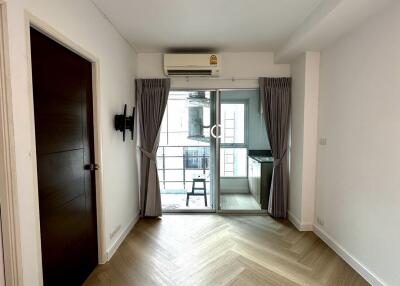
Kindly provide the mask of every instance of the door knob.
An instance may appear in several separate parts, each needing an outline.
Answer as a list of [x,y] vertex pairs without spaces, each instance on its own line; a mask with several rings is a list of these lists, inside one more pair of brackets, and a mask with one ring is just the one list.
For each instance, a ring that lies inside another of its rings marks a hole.
[[84,168],[85,170],[94,171],[99,169],[99,165],[97,164],[88,164],[84,166]]

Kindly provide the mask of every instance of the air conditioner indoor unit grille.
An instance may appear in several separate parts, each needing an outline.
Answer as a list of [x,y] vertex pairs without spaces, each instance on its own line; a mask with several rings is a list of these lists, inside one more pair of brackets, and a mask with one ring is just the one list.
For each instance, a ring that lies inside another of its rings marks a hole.
[[210,70],[183,70],[169,69],[168,71],[168,75],[180,75],[184,76],[197,75],[201,75],[208,76],[212,75],[212,71]]

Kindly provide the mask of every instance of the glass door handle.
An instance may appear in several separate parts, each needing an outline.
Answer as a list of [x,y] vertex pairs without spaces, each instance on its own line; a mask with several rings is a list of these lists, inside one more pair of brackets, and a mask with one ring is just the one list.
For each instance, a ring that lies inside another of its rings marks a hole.
[[214,132],[217,127],[221,128],[221,125],[219,124],[215,124],[217,125],[213,125],[210,131],[210,133],[212,137],[217,139],[221,138],[221,135],[219,135],[217,136]]

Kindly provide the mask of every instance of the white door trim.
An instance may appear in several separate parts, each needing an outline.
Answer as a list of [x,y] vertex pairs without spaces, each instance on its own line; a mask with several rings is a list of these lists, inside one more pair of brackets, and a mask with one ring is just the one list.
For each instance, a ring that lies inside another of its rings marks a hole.
[[20,238],[18,219],[17,188],[16,187],[16,169],[12,113],[12,104],[9,63],[8,44],[6,5],[5,1],[0,1],[0,182],[0,201],[2,225],[5,275],[6,285],[22,285],[22,266]]
[[[32,76],[30,38],[30,28],[33,27],[70,50],[74,52],[92,63],[92,79],[93,101],[93,118],[95,162],[101,167],[96,173],[96,199],[97,221],[98,251],[98,260],[100,265],[107,261],[105,224],[104,217],[105,212],[102,188],[103,175],[102,170],[102,153],[101,130],[101,115],[100,117],[101,105],[99,83],[99,73],[100,65],[97,57],[90,53],[43,21],[25,10],[25,30],[27,42],[27,47],[29,80],[29,85],[30,99],[29,106],[32,125],[32,130],[35,130],[34,123],[34,108],[33,97]],[[34,131],[32,134],[32,147],[33,171],[36,179],[35,186],[36,201],[35,210],[36,216],[35,218],[38,237],[38,242],[37,249],[41,252],[39,208],[37,173],[36,143]],[[41,254],[39,259],[39,268],[42,272]]]

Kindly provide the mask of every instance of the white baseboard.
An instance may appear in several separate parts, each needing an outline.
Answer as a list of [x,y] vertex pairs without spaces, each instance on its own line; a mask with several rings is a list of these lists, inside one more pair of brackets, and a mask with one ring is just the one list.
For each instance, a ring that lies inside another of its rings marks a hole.
[[318,226],[314,224],[314,233],[319,237],[333,250],[344,260],[356,271],[367,281],[372,285],[377,286],[383,286],[387,285],[380,279],[373,272],[368,270],[365,266],[346,250],[336,241],[328,234]]
[[120,232],[120,236],[119,237],[107,251],[107,261],[109,261],[130,232],[135,225],[139,219],[139,214],[137,214],[130,223],[126,226],[124,230]]
[[313,224],[307,224],[301,223],[299,219],[289,211],[288,212],[288,218],[291,223],[300,231],[313,231]]

